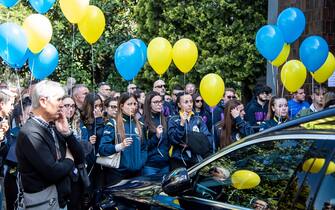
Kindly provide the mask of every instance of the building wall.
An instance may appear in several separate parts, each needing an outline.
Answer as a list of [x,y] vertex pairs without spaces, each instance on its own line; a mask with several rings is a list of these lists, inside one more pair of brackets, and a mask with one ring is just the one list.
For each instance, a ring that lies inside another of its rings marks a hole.
[[[300,38],[291,45],[291,50],[290,55],[288,59],[299,59],[299,47],[303,40],[307,37],[313,35],[319,35],[323,37],[328,43],[330,51],[335,55],[335,0],[278,0],[278,16],[280,12],[289,7],[296,7],[300,9],[304,12],[306,19],[306,27],[304,32]],[[305,89],[307,93],[311,94],[312,84],[312,79],[309,73],[305,83]],[[278,91],[280,93],[283,85],[279,84]],[[280,83],[280,75],[277,75],[278,82]],[[284,94],[288,97],[288,92]],[[327,83],[324,84],[327,85]]]

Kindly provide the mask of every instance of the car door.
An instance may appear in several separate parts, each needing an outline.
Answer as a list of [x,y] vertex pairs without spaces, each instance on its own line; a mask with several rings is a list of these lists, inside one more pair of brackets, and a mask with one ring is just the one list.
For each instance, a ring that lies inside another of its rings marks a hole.
[[[335,140],[335,135],[295,134],[287,134],[283,135],[269,136],[241,143],[206,161],[202,164],[192,169],[190,172],[193,182],[193,190],[187,195],[179,198],[179,202],[184,209],[216,209],[244,209],[248,208],[259,209],[283,209],[278,208],[285,199],[297,199],[297,196],[301,194],[302,190],[296,192],[292,198],[287,198],[285,194],[292,184],[299,171],[301,176],[308,174],[310,169],[303,171],[302,167],[305,161],[313,157],[328,159],[327,152],[322,152],[323,156],[318,151],[326,145],[330,147],[334,148],[333,144],[329,143],[331,139]],[[315,191],[309,191],[307,197],[310,197]],[[247,183],[240,185],[236,180]],[[306,208],[307,203],[302,209]],[[249,180],[245,178],[250,176]],[[294,201],[289,202],[294,203]]]

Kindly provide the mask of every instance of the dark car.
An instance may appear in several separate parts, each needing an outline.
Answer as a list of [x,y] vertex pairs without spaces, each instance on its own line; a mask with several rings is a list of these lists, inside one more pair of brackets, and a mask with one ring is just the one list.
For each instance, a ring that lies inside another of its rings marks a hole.
[[124,205],[126,209],[133,207],[140,209],[264,209],[311,209],[315,210],[334,209],[335,197],[335,109],[330,109],[284,123],[236,142],[199,163],[188,170],[184,169],[178,169],[165,176],[162,183],[160,177],[142,177],[130,180],[125,180],[118,184],[108,188],[105,193],[112,195],[115,202]]

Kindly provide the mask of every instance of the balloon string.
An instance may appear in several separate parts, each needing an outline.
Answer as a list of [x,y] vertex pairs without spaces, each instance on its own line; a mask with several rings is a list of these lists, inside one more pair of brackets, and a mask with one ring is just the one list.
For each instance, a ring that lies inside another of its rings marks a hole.
[[285,74],[284,82],[282,87],[282,91],[281,96],[283,99],[284,95],[284,85],[286,82],[286,76]]
[[75,39],[75,24],[72,24],[72,45],[71,54],[72,60],[71,67],[70,78],[71,76],[70,81],[70,95],[72,98],[73,92],[72,94],[73,81],[72,76],[73,78],[74,61],[74,55]]
[[277,90],[278,86],[278,84],[277,86],[275,75],[276,77],[274,68],[273,64],[269,63],[271,64],[272,73],[273,77],[273,84],[275,88],[275,93],[279,92],[277,91],[278,89]]
[[33,60],[32,64],[32,68],[29,70],[31,70],[30,73],[31,71],[30,76],[29,91],[29,96],[31,96],[32,88],[31,89],[32,85],[33,75],[34,67],[35,59],[31,59]]
[[211,112],[211,120],[212,124],[211,122],[212,126],[212,129],[211,127],[212,131],[213,143],[213,155],[215,153],[216,149],[216,147],[214,139],[215,139],[214,134],[215,136],[214,129],[214,122],[213,124],[214,120],[214,107],[212,107],[210,108]]
[[[94,49],[92,44],[91,47],[91,59],[92,75],[92,89],[94,96],[95,99],[95,89],[94,91],[95,78],[94,57]],[[94,117],[94,135],[96,135],[96,129],[97,131],[96,127],[97,123],[95,122],[97,121],[95,115]]]
[[21,112],[23,116],[24,111],[23,106],[22,96],[21,92],[20,81],[17,70],[14,72],[16,73],[17,83],[17,87],[19,95],[20,101],[21,111],[23,112]]
[[[312,77],[311,76],[312,82],[312,95],[314,95],[314,86],[315,86],[314,82],[314,78]],[[320,93],[320,92],[319,91],[319,93]]]

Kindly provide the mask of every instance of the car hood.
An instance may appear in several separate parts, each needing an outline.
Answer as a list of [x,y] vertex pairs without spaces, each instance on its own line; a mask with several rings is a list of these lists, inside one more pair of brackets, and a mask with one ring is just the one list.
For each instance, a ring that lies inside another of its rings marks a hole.
[[162,191],[161,184],[162,176],[147,176],[145,177],[137,177],[133,179],[123,180],[117,184],[112,186],[108,187],[105,192],[111,193],[113,197],[120,198],[137,202],[149,205],[160,206],[170,209],[182,209],[179,204],[178,199],[167,195]]

